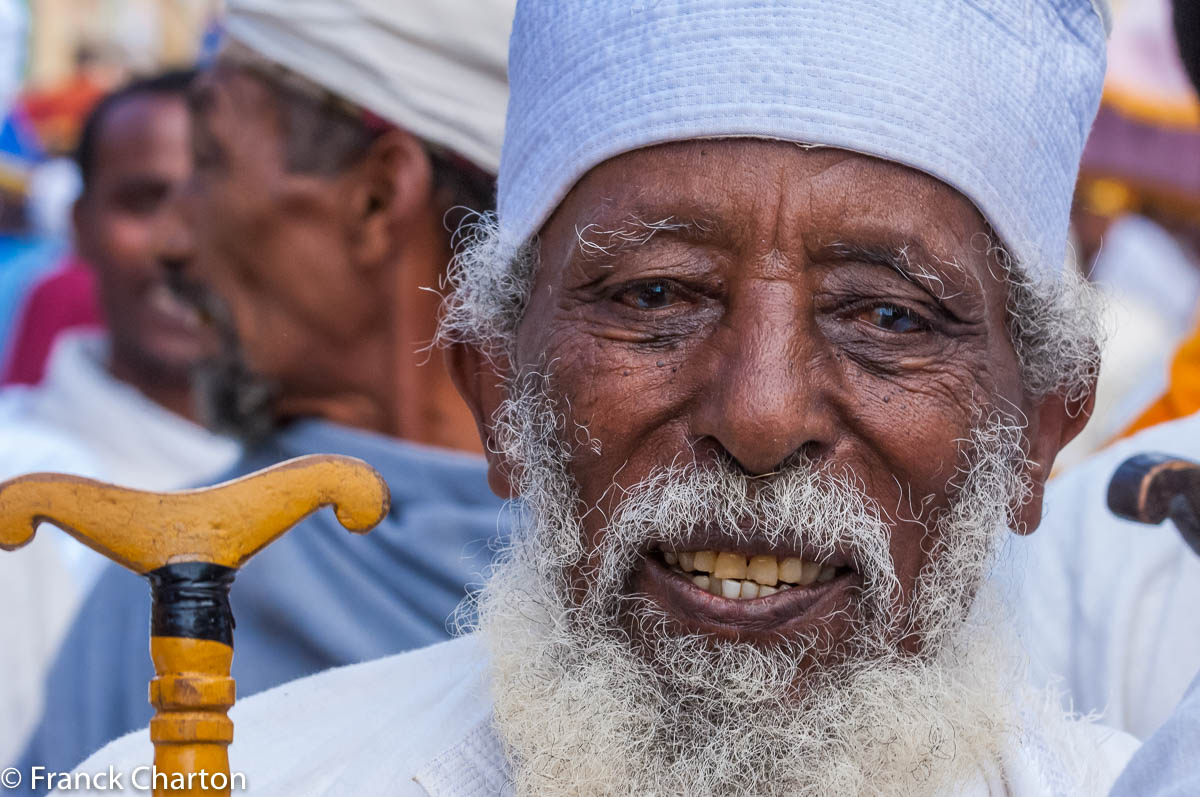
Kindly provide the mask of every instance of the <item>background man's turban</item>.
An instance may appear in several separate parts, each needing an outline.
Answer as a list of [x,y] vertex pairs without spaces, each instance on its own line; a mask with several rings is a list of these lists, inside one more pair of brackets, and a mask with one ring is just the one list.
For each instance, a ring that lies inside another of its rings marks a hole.
[[228,0],[226,26],[230,39],[431,143],[447,148],[494,175],[498,167],[507,95],[505,63],[514,0]]
[[1105,69],[1106,9],[1099,0],[577,0],[561,2],[520,0],[510,50],[511,97],[499,181],[499,219],[504,246],[517,247],[540,228],[571,187],[592,167],[618,154],[657,143],[705,137],[752,136],[839,147],[903,163],[941,179],[972,200],[1031,275],[1059,274],[1065,261],[1069,209],[1080,156],[1099,101]]

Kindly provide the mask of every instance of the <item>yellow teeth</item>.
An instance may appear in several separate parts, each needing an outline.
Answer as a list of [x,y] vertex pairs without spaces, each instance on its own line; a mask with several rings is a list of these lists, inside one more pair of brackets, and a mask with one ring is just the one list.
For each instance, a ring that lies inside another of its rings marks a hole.
[[751,556],[747,569],[747,576],[759,585],[773,587],[779,582],[779,569],[777,558],[773,556],[761,556]]
[[778,578],[791,583],[804,583],[802,578],[804,561],[799,558],[793,557],[788,557],[779,562]]
[[[744,579],[747,574],[747,562],[746,557],[736,553],[722,552],[716,555],[714,567],[711,572],[717,577],[725,579]],[[701,563],[697,562],[698,568]]]
[[772,555],[757,555],[749,557],[736,552],[696,551],[663,552],[663,558],[670,567],[687,575],[696,586],[713,594],[732,599],[751,599],[768,596],[795,586],[807,586],[832,580],[838,574],[835,567],[792,557],[779,558]]

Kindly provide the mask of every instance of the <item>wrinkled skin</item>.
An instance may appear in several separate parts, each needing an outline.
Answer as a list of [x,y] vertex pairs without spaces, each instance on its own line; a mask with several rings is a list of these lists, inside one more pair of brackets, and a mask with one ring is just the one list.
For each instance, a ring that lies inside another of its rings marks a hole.
[[[570,463],[584,506],[602,508],[582,518],[589,543],[597,544],[620,491],[670,463],[711,456],[729,459],[750,475],[766,475],[800,451],[822,469],[852,474],[889,518],[894,566],[906,602],[931,549],[925,524],[912,519],[922,506],[925,520],[952,504],[964,438],[995,409],[1028,421],[1029,476],[1035,487],[1033,500],[1013,510],[1022,527],[1032,531],[1040,520],[1041,488],[1057,451],[1084,425],[1087,406],[1069,406],[1059,395],[1036,399],[1026,393],[1006,323],[1007,291],[999,265],[987,254],[985,221],[967,198],[931,177],[893,163],[843,151],[748,139],[671,143],[625,154],[597,166],[574,187],[540,233],[541,266],[513,349],[515,361],[495,368],[548,370],[569,430],[581,424],[600,445],[598,454],[581,444]],[[822,623],[835,642],[850,633],[840,609],[856,599],[853,573],[832,583],[814,602],[795,601],[787,615],[700,594],[646,558],[627,587],[661,606],[677,630],[764,642],[773,635],[809,632]],[[459,346],[450,356],[485,437],[504,390],[500,376],[479,352]],[[512,493],[510,465],[493,454],[489,479],[497,493]],[[648,239],[630,220],[688,222],[686,231],[661,229]],[[621,246],[620,229],[644,240]],[[887,264],[904,247],[908,263]],[[779,594],[752,604],[783,600]]]
[[187,108],[183,97],[156,93],[133,94],[111,110],[102,124],[96,143],[95,164],[88,190],[75,205],[74,218],[77,245],[82,256],[97,270],[100,299],[110,334],[113,372],[152,393],[173,385],[186,390],[188,374],[196,362],[214,352],[216,341],[211,332],[196,324],[183,307],[174,305],[166,288],[166,273],[160,261],[159,230],[171,196],[185,183],[191,171]]

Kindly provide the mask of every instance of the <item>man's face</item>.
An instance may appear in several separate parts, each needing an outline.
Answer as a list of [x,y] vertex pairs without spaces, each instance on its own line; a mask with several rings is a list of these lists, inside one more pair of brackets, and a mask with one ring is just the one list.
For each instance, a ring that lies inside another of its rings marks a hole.
[[[1000,270],[989,260],[985,222],[967,199],[930,177],[884,161],[840,151],[747,139],[665,145],[621,156],[594,169],[574,188],[541,233],[541,268],[515,346],[516,369],[545,368],[571,428],[582,427],[598,444],[594,452],[581,446],[569,465],[584,507],[597,507],[582,519],[589,556],[573,574],[579,587],[598,564],[607,524],[628,489],[672,465],[713,460],[763,482],[799,459],[818,472],[851,479],[886,522],[899,605],[906,606],[937,542],[928,520],[950,511],[965,442],[994,409],[1018,417],[1030,409],[1006,326],[1006,290]],[[818,634],[834,649],[851,634],[864,581],[853,549],[805,544],[805,529],[770,535],[751,518],[737,518],[737,528],[706,518],[666,547],[649,541],[623,588],[660,609],[671,632],[766,644],[773,639]]]
[[194,313],[175,300],[166,285],[166,274],[160,262],[158,229],[170,196],[187,180],[191,169],[187,108],[181,96],[147,93],[127,98],[110,111],[99,132],[89,189],[77,205],[75,215],[76,233],[81,254],[97,269],[102,302],[115,351],[126,361],[168,378],[185,378],[191,366],[214,350],[215,338],[198,324]]
[[[948,792],[1006,744],[1015,688],[1007,673],[1012,651],[975,600],[1006,519],[1036,526],[1036,484],[1058,445],[1053,398],[1028,397],[1007,326],[1007,287],[982,218],[969,202],[942,183],[907,168],[852,153],[754,140],[724,140],[663,145],[624,155],[596,167],[576,185],[541,231],[535,281],[498,387],[486,367],[476,389],[493,456],[492,484],[521,494],[529,521],[480,597],[480,627],[489,646],[497,727],[510,751],[519,793],[835,794]],[[488,257],[485,240],[465,257]]]
[[287,168],[284,126],[275,97],[263,79],[237,68],[221,65],[199,76],[191,101],[196,172],[182,196],[181,211],[195,235],[189,279],[204,284],[226,303],[249,368],[266,379],[287,381],[290,390],[301,393],[308,387],[320,389],[328,375],[312,367],[310,356],[315,339],[333,346],[358,334],[364,315],[361,286],[357,286],[347,265],[344,229],[345,207],[340,207],[336,179],[296,173]]

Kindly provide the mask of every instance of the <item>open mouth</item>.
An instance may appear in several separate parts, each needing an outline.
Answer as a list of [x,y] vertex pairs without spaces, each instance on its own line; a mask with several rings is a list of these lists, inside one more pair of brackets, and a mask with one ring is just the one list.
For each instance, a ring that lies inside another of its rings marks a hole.
[[845,614],[844,609],[862,583],[862,577],[843,554],[818,561],[816,556],[706,548],[688,551],[650,550],[636,576],[633,590],[650,598],[678,622],[684,632],[723,635],[732,633],[745,640],[759,634],[772,635],[814,623],[832,621]]
[[153,285],[146,294],[147,305],[160,317],[182,328],[193,331],[201,327],[201,318],[196,309],[187,304],[175,295],[168,286],[166,282],[158,282]]
[[848,568],[806,560],[795,556],[756,555],[748,556],[738,552],[703,550],[699,551],[656,551],[668,569],[681,574],[690,579],[694,585],[714,595],[730,599],[746,600],[767,597],[786,590],[830,582]]

